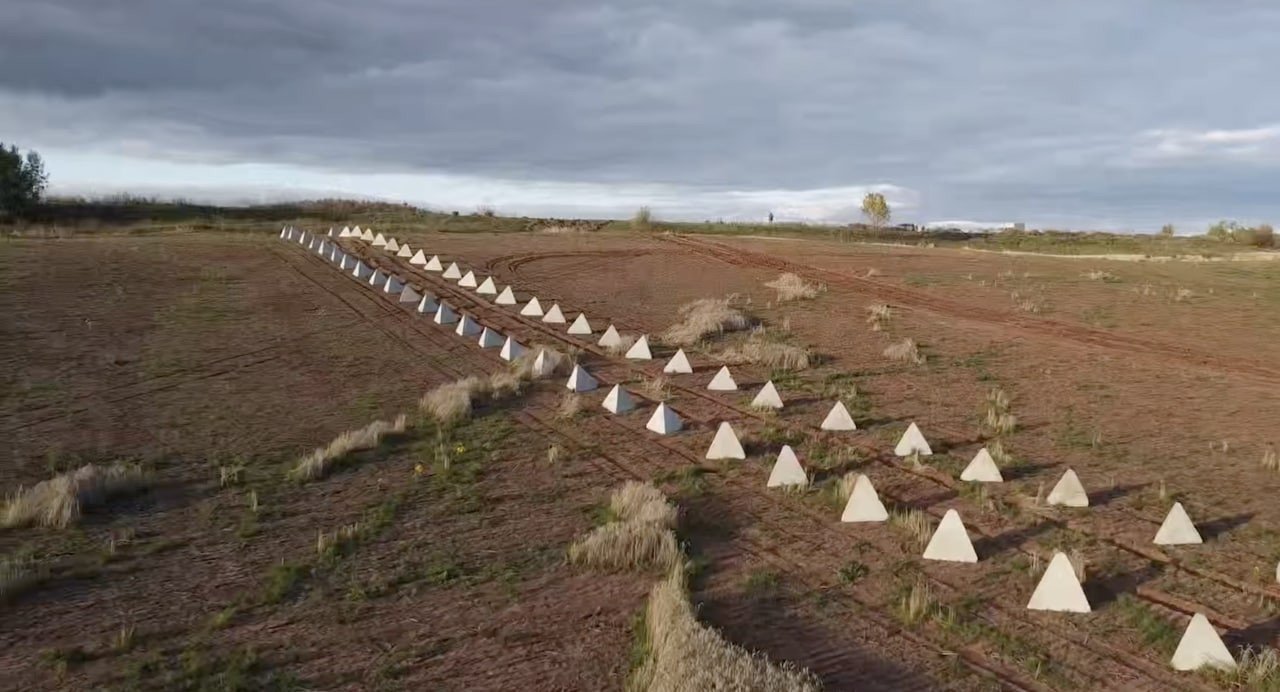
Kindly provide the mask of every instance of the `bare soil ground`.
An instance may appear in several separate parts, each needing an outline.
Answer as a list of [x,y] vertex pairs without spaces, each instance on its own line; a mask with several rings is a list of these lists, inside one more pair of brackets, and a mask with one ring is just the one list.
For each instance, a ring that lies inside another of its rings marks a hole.
[[[689,425],[683,434],[659,439],[642,427],[652,407],[640,387],[675,349],[655,345],[655,362],[629,362],[355,242],[344,245],[520,340],[581,347],[583,363],[606,384],[624,383],[643,400],[639,412],[606,416],[597,391],[572,420],[555,417],[561,389],[554,382],[451,433],[422,428],[364,454],[329,479],[301,486],[283,480],[287,463],[342,431],[413,408],[418,395],[440,382],[501,367],[498,359],[351,280],[314,255],[265,234],[188,233],[4,243],[0,258],[0,308],[4,309],[0,487],[12,489],[86,462],[133,457],[154,471],[153,488],[88,515],[77,528],[0,530],[0,555],[30,555],[49,567],[44,582],[0,607],[0,677],[15,688],[197,688],[203,684],[341,689],[617,689],[630,667],[631,625],[653,577],[591,575],[563,565],[563,550],[623,478],[656,478],[682,507],[681,535],[699,567],[693,589],[704,619],[744,646],[813,669],[830,689],[1208,689],[1220,684],[1208,677],[1173,673],[1166,661],[1191,612],[1204,611],[1233,644],[1275,645],[1280,475],[1257,463],[1275,431],[1277,267],[1116,263],[800,241],[586,234],[404,234],[401,239],[512,285],[520,298],[559,301],[570,319],[584,310],[599,333],[611,320],[625,333],[659,333],[687,301],[736,293],[752,316],[822,356],[818,367],[798,374],[735,366],[740,393],[705,392],[720,350],[740,336],[690,351],[696,374],[669,378],[670,402]],[[978,566],[924,562],[911,538],[891,525],[842,525],[830,488],[845,470],[867,472],[888,504],[932,515],[959,508],[979,551]],[[976,492],[953,479],[987,438],[979,426],[983,397],[995,385],[1009,393],[1020,426],[1004,443],[1018,462],[1004,485]],[[1032,613],[1023,609],[1041,564],[1058,548],[1087,557],[1091,616]],[[792,443],[818,482],[807,494],[767,492],[763,482],[782,443]],[[1176,496],[1206,534],[1202,547],[1156,549],[1150,539]],[[1094,496],[1089,510],[1057,510],[1034,501],[1069,466]],[[896,436],[914,419],[940,452],[919,468],[888,455]],[[730,421],[748,446],[746,463],[706,462],[702,454],[721,420]],[[857,387],[857,434],[816,430],[837,391]],[[813,300],[779,304],[763,283],[792,270],[828,289]],[[919,340],[928,359],[923,367],[892,363],[880,353],[903,336]],[[359,522],[361,539],[334,554],[317,554],[317,534]],[[778,415],[747,407],[758,386],[772,377],[788,406]],[[907,592],[927,584],[934,605],[918,620],[900,612]],[[868,329],[865,308],[880,302],[894,307],[885,332]],[[220,488],[219,466],[245,465],[243,482]]]

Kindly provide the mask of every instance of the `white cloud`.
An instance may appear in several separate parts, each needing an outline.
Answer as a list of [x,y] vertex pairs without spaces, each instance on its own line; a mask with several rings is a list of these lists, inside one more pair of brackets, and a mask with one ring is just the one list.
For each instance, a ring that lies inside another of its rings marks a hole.
[[1167,163],[1221,161],[1225,162],[1280,163],[1280,123],[1264,126],[1240,129],[1212,129],[1200,130],[1177,128],[1150,129],[1139,134],[1133,153],[1133,162],[1140,164],[1155,165]]

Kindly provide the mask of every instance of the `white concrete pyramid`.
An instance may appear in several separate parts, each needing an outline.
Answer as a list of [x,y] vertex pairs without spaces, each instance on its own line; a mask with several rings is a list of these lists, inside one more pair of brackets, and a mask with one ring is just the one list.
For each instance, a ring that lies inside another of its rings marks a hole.
[[344,226],[340,232],[338,238],[345,238],[350,237],[351,233],[349,226]]
[[398,241],[392,236],[384,245],[386,251],[391,252],[398,252],[400,248]]
[[433,296],[429,294],[424,294],[417,306],[416,311],[421,314],[433,314],[437,311],[439,306]]
[[1088,495],[1074,470],[1068,469],[1063,475],[1050,492],[1047,498],[1047,504],[1073,507],[1087,507],[1089,503]]
[[777,458],[767,481],[767,487],[804,486],[808,485],[808,477],[792,448],[788,445],[784,445]]
[[652,356],[647,339],[647,335],[643,335],[625,352],[625,358],[635,360],[652,360]]
[[476,293],[484,295],[497,295],[497,289],[492,277],[487,277],[476,289]]
[[503,290],[495,299],[495,304],[500,305],[513,305],[517,304],[513,291],[511,286],[507,286]]
[[426,264],[427,260],[424,252],[420,249],[411,258],[409,264],[416,266],[422,266]]
[[915,422],[912,422],[895,447],[895,454],[900,457],[905,457],[914,454],[918,454],[921,456],[928,456],[932,454],[931,448]]
[[281,239],[285,238],[287,234],[288,229],[287,225],[281,229],[279,236]]
[[379,269],[369,278],[369,285],[373,287],[376,290],[381,290],[387,282],[387,275]]
[[504,339],[499,333],[491,329],[486,326],[481,333],[478,343],[481,348],[496,348],[503,345]]
[[518,342],[512,337],[508,336],[500,353],[500,359],[507,361],[513,361],[522,356],[526,351],[525,347]]
[[329,245],[326,240],[321,240],[315,248],[315,253],[322,255],[326,254],[329,250]]
[[378,233],[373,239],[371,243],[373,247],[384,247],[387,245],[387,241],[382,233]]
[[328,237],[335,237],[335,229],[331,226],[327,233]]
[[669,374],[691,374],[693,371],[690,363],[683,349],[679,349],[663,368],[663,372]]
[[403,303],[411,303],[416,304],[421,300],[422,296],[413,286],[407,285],[401,293],[398,302]]
[[620,334],[614,325],[610,324],[597,342],[600,347],[611,348],[621,345],[622,339]]
[[723,366],[708,384],[707,389],[713,391],[736,391],[738,388],[727,366]]
[[888,514],[875,489],[870,479],[862,474],[858,474],[848,500],[841,516],[841,521],[847,523],[882,522],[888,520]]
[[545,349],[540,349],[534,360],[533,367],[534,374],[538,377],[544,377],[553,373],[554,367],[546,353]]
[[1092,609],[1068,557],[1060,551],[1055,553],[1028,602],[1027,608],[1033,610],[1085,613],[1089,613]]
[[548,309],[543,317],[542,321],[546,323],[557,323],[562,324],[566,322],[564,315],[557,303],[553,303],[550,309]]
[[444,271],[443,278],[450,279],[462,279],[462,274],[456,262],[450,264]]
[[1235,670],[1237,663],[1208,619],[1201,613],[1196,613],[1189,623],[1171,660],[1171,665],[1175,670],[1184,671],[1196,670],[1206,666],[1223,670]]
[[374,271],[361,261],[358,259],[352,270],[352,276],[360,280],[364,280],[371,276]]
[[344,271],[355,267],[356,260],[352,259],[351,256],[344,253],[339,264],[339,269]]
[[[443,267],[442,263],[437,255],[433,255],[424,266],[424,270],[435,272],[443,271]],[[449,279],[453,277],[445,277]]]
[[408,244],[404,244],[399,250],[396,254],[397,257],[404,258],[408,258],[413,256],[413,251]]
[[603,408],[615,414],[628,412],[635,408],[635,404],[634,400],[628,392],[619,385],[615,385],[606,396],[602,404]]
[[1158,545],[1178,545],[1201,544],[1203,539],[1180,502],[1175,502],[1160,527],[1154,539],[1154,543]]
[[439,303],[433,321],[437,324],[445,325],[452,324],[458,321],[457,315],[446,303]]
[[728,422],[721,422],[705,456],[710,460],[723,459],[745,459],[745,452],[732,427]]
[[404,282],[398,277],[393,275],[389,275],[384,288],[385,293],[392,294],[398,294],[402,292],[404,288]]
[[476,288],[478,284],[476,277],[473,271],[468,271],[465,275],[458,280],[458,285],[461,287],[472,288]]
[[763,386],[761,390],[755,397],[751,403],[752,408],[773,409],[779,409],[783,408],[783,402],[774,384],[770,380]]
[[588,335],[592,334],[592,329],[584,313],[580,313],[573,323],[569,327],[567,333],[573,335]]
[[543,311],[537,298],[533,297],[524,308],[521,309],[520,314],[524,316],[543,316]]
[[660,402],[658,406],[647,422],[646,429],[661,435],[669,435],[680,431],[683,426],[682,422],[678,415],[664,402]]
[[836,431],[848,431],[857,430],[856,424],[847,409],[841,401],[837,401],[822,422],[820,426],[821,430]]
[[955,509],[949,509],[945,514],[924,552],[923,557],[932,560],[975,563],[978,558],[959,514]]
[[314,235],[309,235],[306,243],[305,244],[309,252],[315,249],[317,241]]
[[988,450],[984,447],[979,451],[959,476],[962,481],[1003,483],[1003,477]]
[[588,392],[597,388],[598,382],[583,368],[579,365],[575,364],[570,376],[567,381],[566,388],[576,393]]
[[301,245],[306,245],[309,239],[308,235],[304,230],[298,237],[297,242]]
[[352,237],[362,237],[362,230],[357,224],[352,231]]
[[477,336],[482,330],[481,325],[477,322],[468,314],[463,314],[455,330],[455,334],[462,336]]
[[366,228],[363,232],[361,236],[362,240],[370,242],[374,241],[376,237],[370,229]]

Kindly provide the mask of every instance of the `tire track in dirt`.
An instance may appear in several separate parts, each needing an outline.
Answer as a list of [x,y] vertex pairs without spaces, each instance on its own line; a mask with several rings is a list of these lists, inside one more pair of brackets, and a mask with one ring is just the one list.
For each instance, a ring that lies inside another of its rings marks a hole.
[[1041,318],[1028,317],[966,304],[842,272],[815,268],[740,248],[734,248],[715,242],[683,236],[668,236],[660,240],[731,265],[794,273],[806,278],[852,289],[902,306],[1021,333],[1057,343],[1070,343],[1081,347],[1114,351],[1128,355],[1139,354],[1222,372],[1274,385],[1280,383],[1280,371],[1261,362],[1247,362],[1235,357],[1227,358],[1164,342],[1116,334],[1088,327]]

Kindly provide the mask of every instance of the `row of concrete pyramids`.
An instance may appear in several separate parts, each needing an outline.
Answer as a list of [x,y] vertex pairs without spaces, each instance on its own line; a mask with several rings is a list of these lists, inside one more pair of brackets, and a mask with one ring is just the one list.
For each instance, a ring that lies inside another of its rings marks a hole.
[[[280,232],[283,239],[292,240],[338,264],[340,269],[351,269],[355,278],[367,281],[373,289],[399,295],[400,303],[416,303],[419,314],[433,311],[436,324],[458,324],[454,332],[463,336],[478,336],[481,348],[502,347],[500,357],[510,361],[524,354],[527,349],[509,336],[505,337],[467,315],[458,316],[449,306],[398,278],[353,260],[336,245],[287,227]],[[1027,609],[1087,613],[1092,609],[1067,555],[1056,552],[1028,602]],[[1234,659],[1205,615],[1197,613],[1189,624],[1171,662],[1176,670],[1190,670],[1205,666],[1234,668]],[[455,262],[445,268],[437,255],[427,259],[421,249],[415,254],[409,246],[357,227],[354,231],[344,228],[337,236],[364,239],[430,271],[438,271],[481,293],[498,294],[491,276],[479,284],[471,271],[464,275]],[[975,564],[979,559],[958,511],[949,508],[923,552],[924,559]],[[869,478],[859,474],[841,515],[842,523],[887,522],[888,514]],[[1197,544],[1203,540],[1180,502],[1174,504],[1153,540],[1160,545]],[[791,446],[784,445],[767,480],[767,487],[806,485],[810,480]],[[1069,468],[1047,497],[1048,504],[1075,507],[1088,506],[1088,495],[1075,472]],[[706,459],[746,459],[745,450],[729,422],[721,422],[706,453]],[[1003,482],[1003,477],[988,450],[983,447],[960,475],[961,480],[977,482]],[[646,430],[667,436],[683,429],[683,420],[664,402],[660,402],[646,423]],[[913,421],[894,448],[899,457],[933,455],[927,439]],[[605,396],[602,407],[616,415],[636,409],[634,396],[617,384]],[[857,430],[856,424],[843,403],[837,401],[820,427],[825,430]],[[600,383],[581,365],[575,365],[565,385],[576,394],[597,389]],[[784,404],[774,384],[769,380],[752,401],[753,407],[781,409]],[[566,322],[557,303],[544,314],[535,296],[520,314],[530,316],[541,314],[546,322]],[[706,388],[712,391],[737,391],[737,385],[726,365],[718,371]],[[665,373],[693,373],[687,356],[681,348],[664,368]],[[641,336],[625,356],[642,360],[651,359],[646,336]],[[582,335],[592,333],[585,314],[580,314],[568,333]],[[600,342],[603,347],[622,343],[617,330],[611,324]],[[494,300],[498,304],[516,304],[510,285]],[[550,373],[544,352],[538,355],[534,369],[543,374]]]

